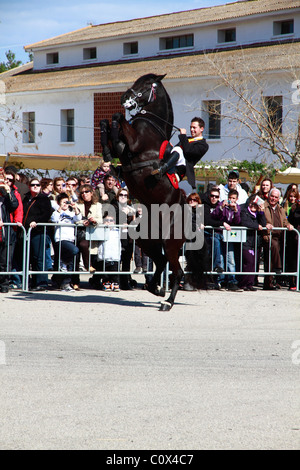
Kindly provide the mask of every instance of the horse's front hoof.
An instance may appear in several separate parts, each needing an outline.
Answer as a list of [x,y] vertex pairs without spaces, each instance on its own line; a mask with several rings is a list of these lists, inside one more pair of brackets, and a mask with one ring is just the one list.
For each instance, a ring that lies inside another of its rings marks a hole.
[[169,302],[165,301],[166,302],[161,302],[161,305],[159,311],[170,311],[173,305]]

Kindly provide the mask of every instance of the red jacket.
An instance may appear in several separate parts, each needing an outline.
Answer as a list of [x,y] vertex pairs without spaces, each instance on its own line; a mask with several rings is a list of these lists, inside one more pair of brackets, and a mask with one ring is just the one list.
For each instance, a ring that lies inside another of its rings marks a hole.
[[19,204],[16,210],[10,214],[11,222],[14,223],[18,223],[18,222],[22,224],[23,218],[23,205],[20,193],[19,193],[17,188],[14,184],[13,189],[14,193],[16,198],[17,199]]

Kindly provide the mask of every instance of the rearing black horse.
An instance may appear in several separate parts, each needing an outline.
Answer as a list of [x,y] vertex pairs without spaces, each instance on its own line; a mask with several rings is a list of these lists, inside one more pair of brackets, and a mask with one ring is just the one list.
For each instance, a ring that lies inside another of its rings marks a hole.
[[[112,119],[120,124],[120,141],[115,147],[120,149],[119,154],[122,165],[123,177],[130,192],[135,198],[147,208],[148,216],[148,226],[151,227],[151,207],[162,204],[183,209],[186,202],[184,193],[178,188],[173,187],[166,174],[158,181],[151,173],[154,165],[159,163],[159,154],[162,143],[170,139],[173,127],[173,112],[171,100],[161,81],[165,75],[148,74],[139,78],[121,97],[121,104],[129,111],[135,110],[135,115],[129,123],[121,113],[115,114]],[[156,270],[152,280],[148,287],[149,291],[156,295],[165,296],[165,291],[159,285],[161,275],[168,261],[172,272],[171,291],[169,298],[161,303],[160,310],[170,310],[173,306],[183,273],[179,260],[179,252],[185,241],[184,229],[180,237],[174,231],[175,215],[171,213],[169,238],[164,238],[161,228],[163,220],[161,214],[159,219],[160,233],[158,239],[151,239],[151,233],[145,238],[139,238],[136,242],[141,248],[155,263]]]

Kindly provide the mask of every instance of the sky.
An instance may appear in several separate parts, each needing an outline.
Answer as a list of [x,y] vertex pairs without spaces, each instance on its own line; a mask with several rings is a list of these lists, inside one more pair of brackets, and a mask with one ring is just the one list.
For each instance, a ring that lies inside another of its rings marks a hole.
[[191,0],[187,2],[183,0],[113,0],[107,1],[85,0],[31,0],[27,1],[21,0],[0,0],[0,62],[6,62],[5,52],[9,50],[15,53],[16,59],[25,63],[29,61],[29,57],[22,47],[85,27],[89,24],[100,24],[118,21],[124,21],[136,18],[151,16],[219,5],[229,3],[234,0]]

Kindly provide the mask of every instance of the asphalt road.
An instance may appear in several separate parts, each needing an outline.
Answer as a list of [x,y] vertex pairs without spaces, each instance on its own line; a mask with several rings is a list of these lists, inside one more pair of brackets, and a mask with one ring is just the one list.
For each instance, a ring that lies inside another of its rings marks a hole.
[[18,292],[0,294],[0,420],[0,449],[96,449],[115,450],[164,449],[168,450],[203,449],[300,449],[300,332],[299,327],[300,293],[286,291],[234,293],[226,292],[179,292],[176,306],[169,312],[159,312],[157,298],[142,290],[114,293],[104,293],[86,289],[75,293],[52,292],[29,294]]

